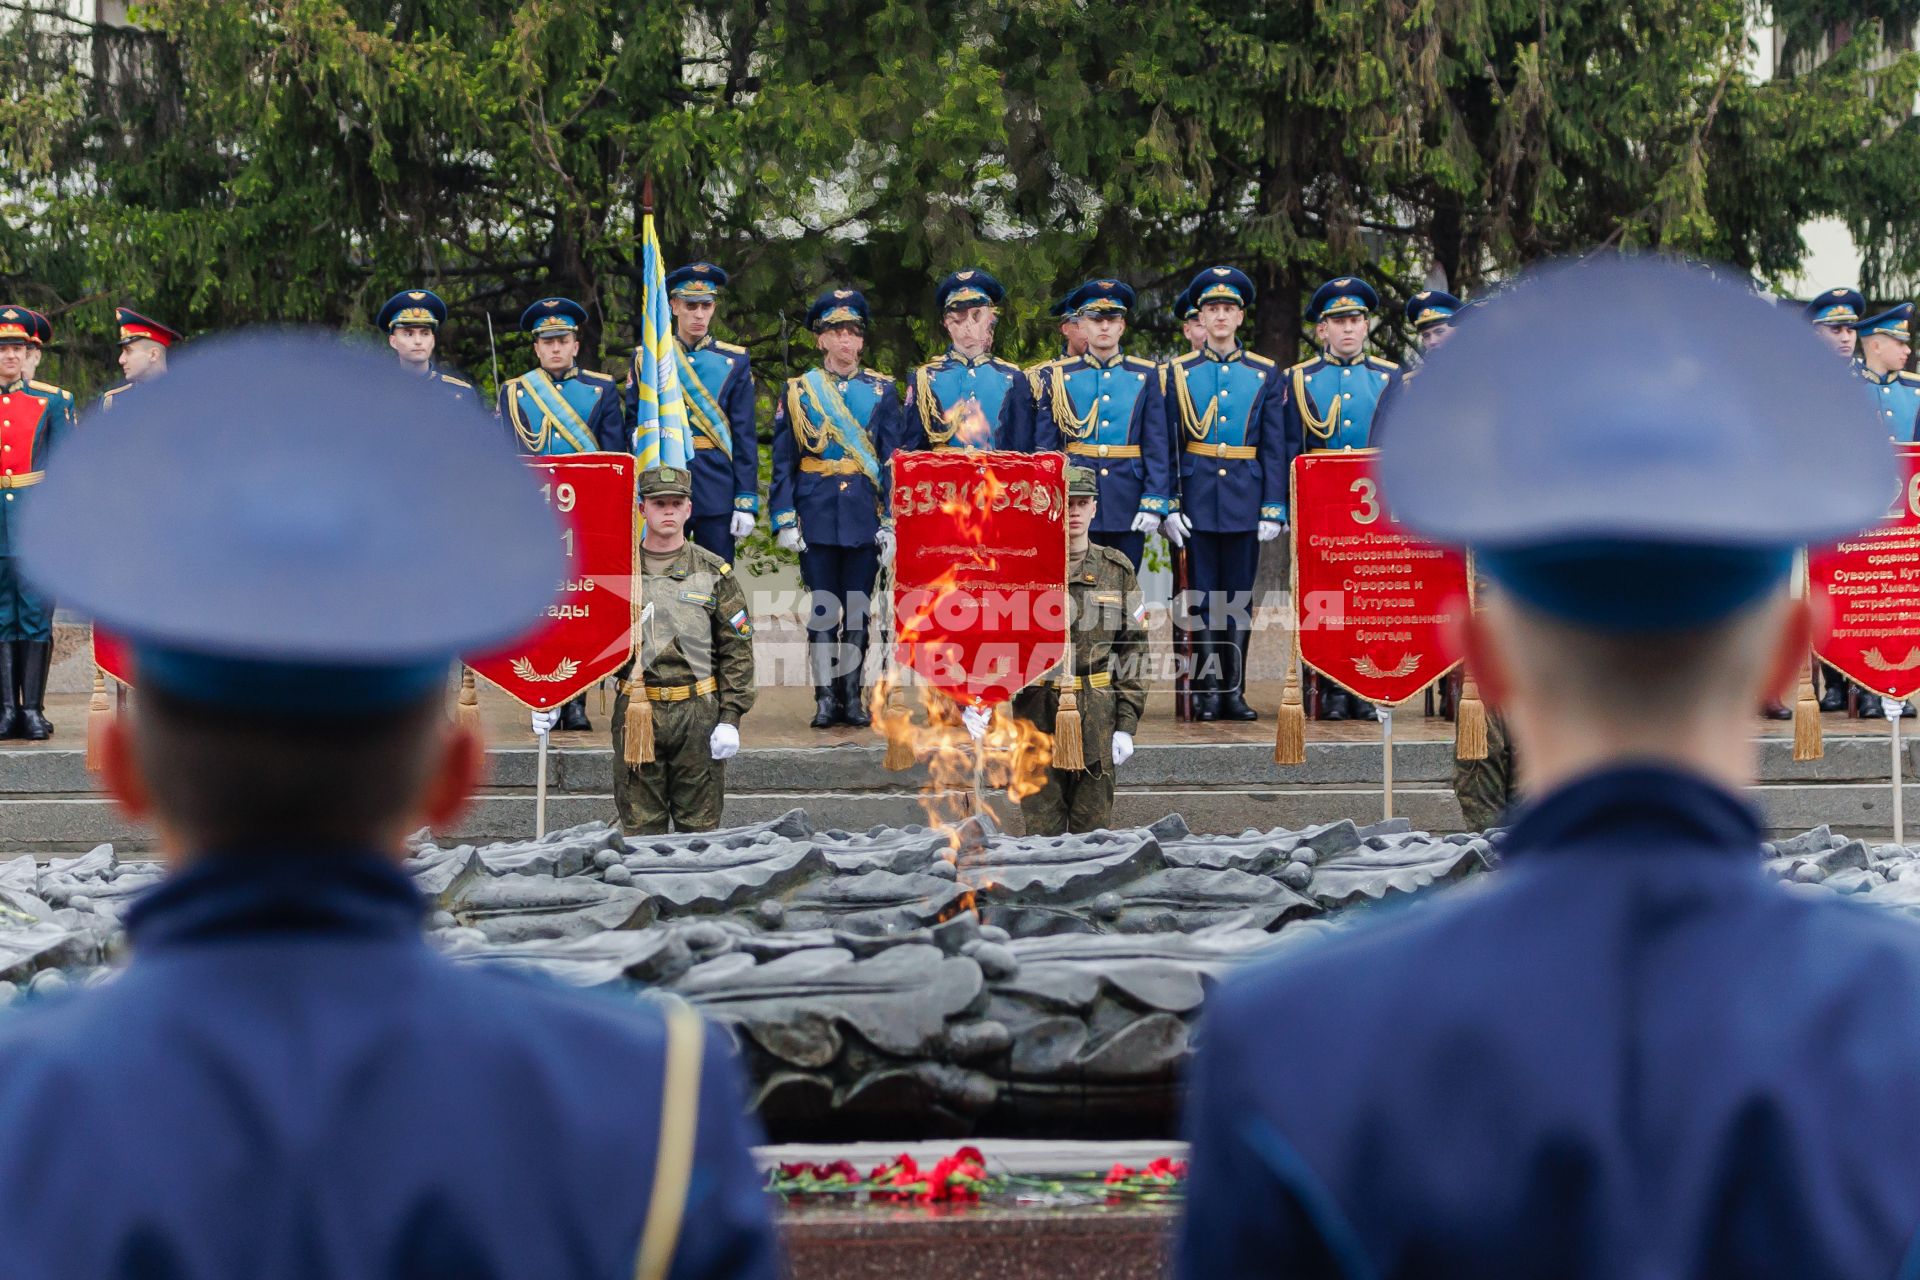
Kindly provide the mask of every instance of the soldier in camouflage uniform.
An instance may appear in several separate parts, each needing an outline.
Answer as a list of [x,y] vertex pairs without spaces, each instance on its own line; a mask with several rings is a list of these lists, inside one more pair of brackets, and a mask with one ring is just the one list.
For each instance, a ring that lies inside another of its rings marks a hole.
[[[1146,703],[1145,659],[1146,633],[1139,616],[1140,590],[1132,565],[1122,552],[1090,542],[1089,532],[1098,504],[1098,479],[1090,469],[1072,466],[1067,470],[1069,558],[1067,582],[1074,649],[1072,665],[1087,769],[1079,771],[1050,768],[1045,786],[1019,803],[1029,835],[1054,835],[1106,828],[1111,820],[1117,769],[1133,752],[1133,735]],[[1058,667],[1014,697],[1011,711],[1050,733],[1054,732],[1064,674]]]
[[1486,720],[1488,750],[1486,758],[1478,760],[1454,759],[1452,786],[1469,830],[1482,831],[1499,823],[1515,800],[1514,760],[1512,747],[1502,716],[1489,713]]
[[[728,562],[686,540],[685,525],[692,512],[690,472],[677,468],[655,468],[643,474],[640,485],[647,528],[642,544],[642,609],[651,609],[640,626],[641,681],[631,680],[632,667],[623,672],[613,717],[614,793],[620,826],[628,835],[711,830],[719,825],[724,799],[724,762],[739,750],[738,724],[755,699],[755,668],[748,602]],[[633,767],[624,762],[628,704],[636,696],[645,696],[651,704],[656,759]]]

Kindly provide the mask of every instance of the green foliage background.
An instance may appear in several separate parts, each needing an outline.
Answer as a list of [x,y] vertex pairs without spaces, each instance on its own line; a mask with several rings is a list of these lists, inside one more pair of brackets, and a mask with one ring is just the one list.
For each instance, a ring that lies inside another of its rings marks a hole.
[[149,0],[117,29],[72,22],[38,0],[0,0],[1,294],[51,313],[60,339],[44,373],[88,395],[113,379],[112,307],[124,301],[193,333],[272,320],[363,330],[388,293],[425,282],[454,307],[442,354],[489,384],[488,314],[509,375],[529,362],[513,324],[525,303],[552,292],[581,298],[593,314],[584,363],[623,373],[638,304],[637,220],[642,175],[655,174],[669,259],[711,258],[735,274],[716,332],[751,347],[764,387],[811,359],[800,319],[821,287],[854,284],[877,308],[868,363],[899,374],[936,347],[931,288],[950,269],[982,264],[1011,288],[999,350],[1024,362],[1053,349],[1048,302],[1089,274],[1118,274],[1143,290],[1136,349],[1172,346],[1166,303],[1196,268],[1221,259],[1243,265],[1261,286],[1251,345],[1285,359],[1296,353],[1304,292],[1332,273],[1363,272],[1395,306],[1437,265],[1457,291],[1539,256],[1616,244],[1725,259],[1771,282],[1797,267],[1808,218],[1841,217],[1870,249],[1866,290],[1884,298],[1920,275],[1920,235],[1909,212],[1920,143],[1912,120],[1920,59],[1904,49],[1920,0],[1783,0],[1771,10],[1794,73],[1759,81],[1749,74],[1762,19],[1742,0],[1042,0]]

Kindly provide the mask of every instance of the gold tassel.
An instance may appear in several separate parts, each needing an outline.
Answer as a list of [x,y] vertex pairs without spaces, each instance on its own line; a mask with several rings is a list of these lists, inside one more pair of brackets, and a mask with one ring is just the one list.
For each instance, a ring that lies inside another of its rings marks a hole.
[[1061,691],[1055,717],[1053,767],[1064,771],[1084,771],[1088,768],[1085,756],[1081,714],[1078,707],[1077,693],[1071,684]]
[[1073,636],[1070,629],[1062,661],[1062,674],[1054,720],[1052,768],[1077,772],[1087,770],[1081,714],[1079,710]]
[[1800,673],[1792,720],[1794,733],[1793,759],[1797,762],[1822,759],[1824,748],[1819,708],[1813,682],[1811,660]]
[[625,717],[623,761],[630,770],[637,772],[640,765],[655,762],[655,741],[652,708],[643,681],[632,681],[628,688],[629,702]]
[[883,706],[883,715],[876,718],[876,724],[885,736],[887,744],[882,767],[888,771],[904,771],[912,768],[916,760],[912,742],[911,711],[907,703],[904,687],[895,679],[890,684]]
[[609,714],[609,699],[606,680],[596,682],[597,700],[597,709],[600,716],[605,717]]
[[1289,645],[1281,703],[1277,716],[1274,762],[1283,765],[1299,765],[1305,763],[1305,743],[1306,723],[1302,693],[1298,656],[1294,645]]
[[114,718],[113,706],[106,689],[104,674],[100,668],[96,667],[86,725],[85,767],[90,773],[99,774],[104,767],[104,741],[108,726]]
[[1477,690],[1477,683],[1469,670],[1464,674],[1456,709],[1456,758],[1462,760],[1485,760],[1489,753],[1486,710]]
[[465,729],[478,731],[480,719],[475,678],[471,669],[463,666],[454,719],[456,724]]

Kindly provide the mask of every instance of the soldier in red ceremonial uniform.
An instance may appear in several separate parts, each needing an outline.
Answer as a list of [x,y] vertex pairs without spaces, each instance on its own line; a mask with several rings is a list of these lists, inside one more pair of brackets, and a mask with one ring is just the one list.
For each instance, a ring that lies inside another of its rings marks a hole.
[[115,408],[115,401],[137,385],[166,375],[169,349],[184,336],[179,331],[125,307],[116,308],[116,317],[119,328],[119,362],[125,380],[104,392],[97,407],[103,412]]
[[28,492],[42,479],[47,456],[72,426],[72,397],[58,388],[26,379],[27,353],[42,346],[42,319],[21,306],[0,306],[0,739],[44,740],[52,735],[52,726],[44,714],[44,698],[52,651],[52,603],[31,590],[20,577],[12,552],[12,527]]

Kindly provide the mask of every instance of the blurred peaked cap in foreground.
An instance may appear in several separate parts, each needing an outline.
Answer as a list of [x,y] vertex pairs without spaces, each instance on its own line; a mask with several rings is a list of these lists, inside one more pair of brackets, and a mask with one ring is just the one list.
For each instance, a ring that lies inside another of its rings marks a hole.
[[482,411],[401,370],[385,353],[316,334],[256,331],[208,340],[113,414],[100,416],[62,448],[21,522],[19,550],[31,581],[142,647],[207,658],[367,669],[436,662],[507,641],[536,627],[567,571],[555,524],[529,471]]
[[1650,259],[1612,257],[1544,268],[1496,301],[1474,308],[1474,318],[1404,386],[1394,417],[1418,430],[1394,430],[1378,461],[1382,489],[1398,519],[1430,540],[1479,548],[1514,548],[1580,540],[1770,547],[1827,542],[1871,525],[1884,513],[1897,484],[1891,446],[1858,382],[1798,316],[1707,273]]

